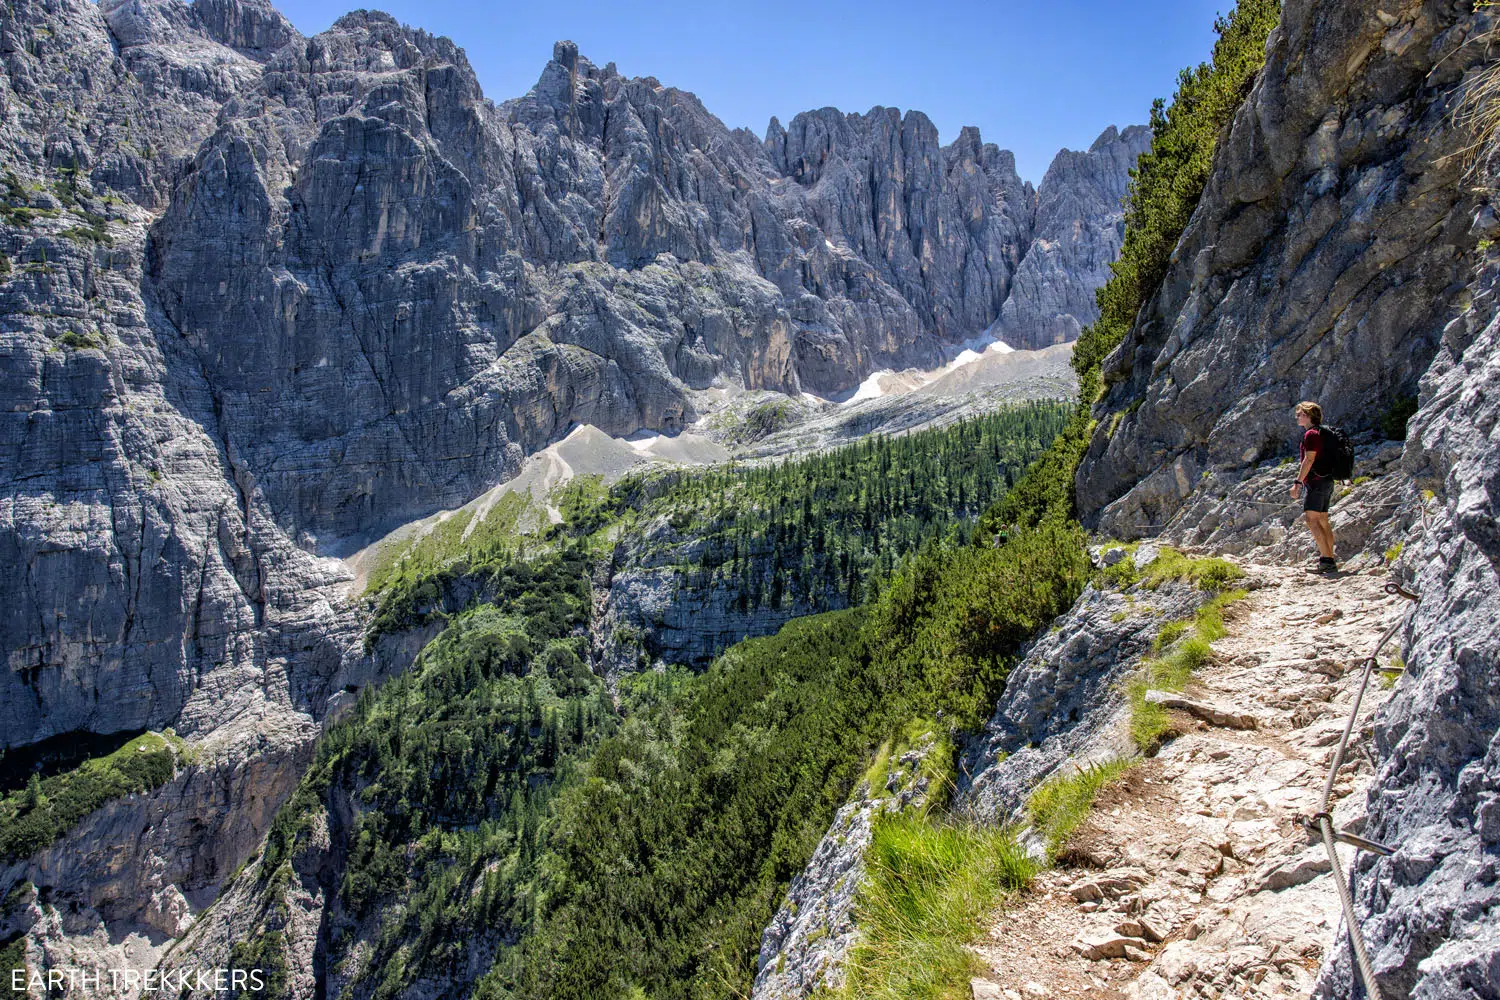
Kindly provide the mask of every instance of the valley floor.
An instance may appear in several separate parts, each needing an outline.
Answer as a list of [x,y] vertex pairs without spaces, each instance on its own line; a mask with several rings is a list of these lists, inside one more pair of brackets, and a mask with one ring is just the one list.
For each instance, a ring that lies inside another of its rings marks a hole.
[[[1314,812],[1358,684],[1360,667],[1383,633],[1406,610],[1403,598],[1385,594],[1386,573],[1379,569],[1326,581],[1294,567],[1246,567],[1253,590],[1226,612],[1227,636],[1214,643],[1215,662],[1202,668],[1182,696],[1201,710],[1172,712],[1180,735],[1100,794],[1091,815],[1060,853],[1059,864],[993,914],[988,931],[973,948],[991,968],[988,975],[971,983],[975,998],[1103,998],[1139,1000],[1197,997],[1273,998],[1306,996],[1326,949],[1348,947],[1326,853],[1298,821]],[[1335,825],[1358,831],[1372,769],[1361,730],[1390,693],[1378,673],[1366,692],[1348,757],[1335,786]],[[1354,849],[1340,846],[1341,859],[1348,873]]]

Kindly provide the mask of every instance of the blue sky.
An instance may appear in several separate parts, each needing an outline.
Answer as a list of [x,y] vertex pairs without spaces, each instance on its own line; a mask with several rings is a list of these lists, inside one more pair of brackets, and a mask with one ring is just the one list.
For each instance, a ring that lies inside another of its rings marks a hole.
[[[801,3],[766,0],[725,4],[657,0],[651,4],[573,0],[563,3],[482,3],[465,0],[389,0],[374,4],[406,23],[451,37],[466,50],[487,96],[498,101],[525,93],[534,84],[557,39],[572,38],[591,61],[694,92],[730,127],[745,126],[762,135],[771,114],[786,122],[799,111],[825,106],[862,112],[877,104],[924,111],[934,121],[945,144],[965,125],[978,125],[985,140],[1015,151],[1021,177],[1038,183],[1058,148],[1086,148],[1107,124],[1146,123],[1152,98],[1171,96],[1179,69],[1206,59],[1211,52],[1213,20],[1232,0],[1146,0],[1110,3],[929,0]],[[278,7],[305,35],[324,30],[350,6],[349,0],[280,0]]]

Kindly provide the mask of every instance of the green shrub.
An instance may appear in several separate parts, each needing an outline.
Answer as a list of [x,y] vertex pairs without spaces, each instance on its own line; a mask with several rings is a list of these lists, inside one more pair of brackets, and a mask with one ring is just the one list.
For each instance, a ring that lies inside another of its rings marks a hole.
[[107,340],[101,335],[91,332],[81,334],[70,329],[57,338],[57,342],[65,347],[78,350],[93,349],[101,350],[107,347]]
[[1036,526],[1046,520],[1065,520],[1072,517],[1075,506],[1074,474],[1094,426],[1085,407],[1080,407],[1047,449],[1032,463],[1002,498],[982,514],[976,526],[973,539],[975,545],[987,545],[1001,530]]
[[[249,940],[234,941],[228,957],[228,968],[258,975],[245,977],[246,988],[232,989],[229,993],[230,1000],[254,998],[258,1000],[280,1000],[289,996],[288,968],[283,931],[262,931]],[[263,989],[252,989],[258,982]]]
[[795,408],[788,400],[770,400],[753,406],[745,415],[742,423],[732,431],[731,439],[734,443],[745,444],[752,443],[777,432],[795,422],[796,417]]
[[1387,440],[1405,440],[1407,433],[1407,427],[1410,417],[1414,415],[1418,407],[1417,397],[1413,395],[1404,395],[1396,398],[1380,420],[1379,426]]
[[[976,728],[992,711],[1017,648],[1073,603],[1092,572],[1079,527],[1050,522],[1015,533],[1005,546],[924,551],[879,595],[868,628],[869,641],[883,685],[893,692],[905,688],[919,692],[926,703],[905,705],[903,716],[918,716],[937,707],[960,728]],[[921,678],[914,689],[901,679]]]

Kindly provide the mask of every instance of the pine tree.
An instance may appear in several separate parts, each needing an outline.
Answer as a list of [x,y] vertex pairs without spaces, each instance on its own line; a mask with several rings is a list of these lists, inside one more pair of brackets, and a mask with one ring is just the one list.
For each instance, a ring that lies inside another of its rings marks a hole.
[[33,810],[45,805],[46,798],[43,792],[41,782],[38,774],[32,773],[27,784],[23,804],[28,811]]

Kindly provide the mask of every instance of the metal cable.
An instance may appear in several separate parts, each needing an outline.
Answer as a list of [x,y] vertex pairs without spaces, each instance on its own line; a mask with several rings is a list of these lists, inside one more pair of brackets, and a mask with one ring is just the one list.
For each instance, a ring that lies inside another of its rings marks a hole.
[[1333,878],[1339,895],[1355,957],[1370,1000],[1382,1000],[1382,995],[1377,984],[1362,935],[1357,924],[1350,894],[1336,851],[1332,821],[1325,813],[1319,819],[1323,842],[1330,859]]
[[[1330,862],[1331,871],[1340,898],[1353,952],[1370,1000],[1382,1000],[1381,995],[1358,922],[1347,882],[1336,851],[1336,836],[1329,808],[1337,775],[1344,762],[1349,742],[1371,674],[1376,667],[1379,653],[1404,623],[1398,619],[1384,633],[1373,651],[1364,661],[1361,679],[1341,738],[1332,760],[1320,801],[1319,810],[1315,815]],[[1413,595],[1392,584],[1387,584],[1386,591],[1414,599]]]

